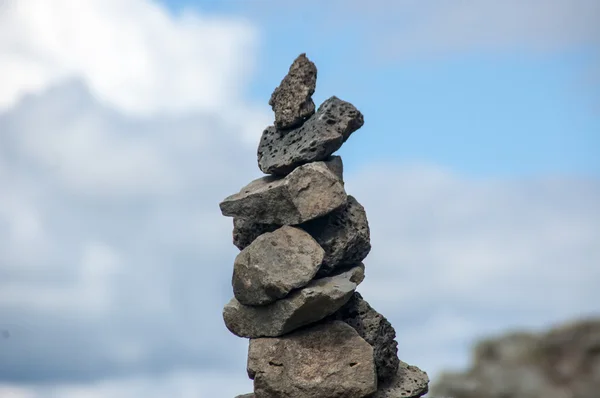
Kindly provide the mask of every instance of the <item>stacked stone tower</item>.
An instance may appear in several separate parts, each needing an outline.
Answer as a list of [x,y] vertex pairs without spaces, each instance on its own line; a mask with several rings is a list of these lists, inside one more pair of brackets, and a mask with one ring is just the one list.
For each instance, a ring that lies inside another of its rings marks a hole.
[[269,102],[275,114],[275,123],[263,132],[258,149],[258,164],[261,171],[269,175],[253,181],[220,203],[222,214],[233,218],[233,242],[241,251],[235,260],[232,281],[234,297],[224,308],[223,315],[226,326],[235,335],[250,339],[247,369],[249,377],[254,380],[254,392],[243,397],[270,398],[304,398],[419,397],[426,394],[429,380],[424,372],[398,360],[395,331],[387,319],[373,309],[356,290],[366,274],[363,261],[371,250],[369,227],[364,207],[344,190],[342,158],[332,155],[363,123],[363,116],[353,105],[334,96],[325,101],[316,111],[312,98],[316,85],[317,69],[304,53],[292,63],[288,73],[273,93]]

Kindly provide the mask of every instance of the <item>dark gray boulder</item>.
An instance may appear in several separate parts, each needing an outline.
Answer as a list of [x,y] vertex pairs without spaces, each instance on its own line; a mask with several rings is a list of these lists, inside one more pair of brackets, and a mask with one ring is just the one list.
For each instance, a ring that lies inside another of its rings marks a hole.
[[311,97],[315,93],[317,74],[317,68],[303,53],[296,58],[290,67],[288,73],[283,79],[280,84],[273,92],[269,102],[275,114],[275,127],[281,130],[289,129],[300,125],[309,117],[315,113],[315,105]]
[[353,132],[359,129],[364,123],[363,115],[351,104],[333,96],[327,100],[319,107],[318,111],[299,127],[288,131],[282,131],[273,126],[267,128],[262,135],[257,152],[259,168],[266,174],[281,175],[286,175],[300,165],[317,161],[323,161],[340,148]]
[[[418,398],[423,396],[428,393],[429,378],[427,373],[415,366],[412,366],[400,361],[396,374],[387,381],[379,384],[377,392],[369,398]],[[437,395],[434,397],[443,397]]]
[[373,346],[374,359],[377,371],[378,379],[382,381],[388,380],[396,375],[398,369],[399,363],[397,352],[396,332],[388,320],[382,315],[373,309],[362,297],[359,292],[355,292],[347,303],[338,311],[329,318],[343,321],[353,327],[363,339]]

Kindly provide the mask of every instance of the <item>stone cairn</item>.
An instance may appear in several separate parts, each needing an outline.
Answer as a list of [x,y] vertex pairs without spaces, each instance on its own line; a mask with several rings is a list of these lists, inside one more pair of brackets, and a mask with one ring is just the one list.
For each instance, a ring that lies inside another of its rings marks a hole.
[[254,393],[238,396],[248,398],[299,398],[420,397],[427,392],[429,380],[426,373],[399,360],[395,331],[386,318],[374,310],[355,289],[364,279],[365,266],[362,262],[371,250],[369,226],[364,208],[356,199],[345,192],[341,157],[332,155],[364,123],[362,114],[351,104],[332,95],[316,111],[312,97],[316,86],[317,68],[303,53],[292,63],[288,73],[273,93],[269,102],[275,114],[274,126],[264,129],[258,149],[258,164],[261,171],[269,175],[253,181],[220,203],[221,214],[233,218],[233,242],[241,251],[235,260],[232,281],[234,297],[224,308],[223,315],[226,327],[237,336],[250,339],[247,366],[248,375],[254,382]]

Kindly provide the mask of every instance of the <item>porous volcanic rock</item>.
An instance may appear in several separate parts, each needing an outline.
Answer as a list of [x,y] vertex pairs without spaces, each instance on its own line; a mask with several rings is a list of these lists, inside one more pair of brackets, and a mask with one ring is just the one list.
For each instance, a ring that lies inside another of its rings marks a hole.
[[332,314],[343,306],[349,299],[356,288],[364,278],[364,265],[361,264],[339,274],[324,278],[314,280],[304,287],[294,291],[287,296],[271,304],[260,306],[247,306],[242,304],[234,298],[224,307],[223,316],[227,328],[234,334],[240,337],[254,338],[261,337],[275,337],[280,336],[306,325],[314,323]]
[[[369,398],[417,398],[421,397],[427,393],[429,380],[427,373],[421,370],[417,366],[412,366],[400,361],[397,371],[394,377],[384,382],[379,384],[377,392]],[[444,396],[433,396],[436,397],[446,397]]]
[[241,304],[250,305],[265,305],[284,297],[291,291],[304,286],[314,278],[324,258],[324,251],[318,243],[306,232],[298,228],[287,226],[283,226],[275,231],[261,235],[250,245],[238,254],[234,263],[234,269],[232,281],[234,296]]
[[262,338],[250,340],[248,359],[248,374],[254,381],[255,396],[262,398],[279,398],[283,397],[294,398],[321,397],[356,398],[365,397],[375,392],[377,387],[372,347],[358,335],[354,329],[343,322],[333,321],[308,327],[278,338]]
[[288,73],[283,79],[280,84],[273,92],[269,102],[275,114],[275,127],[282,130],[287,129],[301,125],[306,119],[315,113],[315,105],[311,97],[315,93],[317,74],[317,67],[303,53],[296,58],[290,67]]
[[298,128],[287,131],[282,131],[272,126],[264,130],[257,151],[259,167],[265,174],[286,175],[300,165],[312,162],[325,160],[333,153],[338,150],[354,131],[358,130],[364,123],[363,115],[351,104],[333,96],[324,102],[319,108],[317,112]]
[[346,203],[347,196],[341,181],[327,166],[324,162],[314,162],[299,167],[285,177],[277,177],[269,176],[260,178],[251,182],[238,193],[229,196],[220,203],[220,208],[223,215],[248,219],[253,219],[256,223],[287,225],[296,225],[323,216],[340,207]]
[[355,292],[345,305],[328,319],[334,319],[343,321],[353,327],[363,339],[364,339],[373,347],[374,359],[376,366],[378,378],[381,381],[389,380],[397,374],[398,367],[400,362],[398,358],[397,351],[396,332],[388,320],[382,315],[373,309],[362,297],[359,292]]

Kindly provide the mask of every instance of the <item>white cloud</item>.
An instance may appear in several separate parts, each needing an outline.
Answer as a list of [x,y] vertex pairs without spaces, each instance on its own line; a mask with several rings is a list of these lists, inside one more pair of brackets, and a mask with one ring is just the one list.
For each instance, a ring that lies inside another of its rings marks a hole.
[[600,43],[600,27],[597,21],[600,14],[600,3],[594,0],[510,0],[500,1],[490,0],[470,1],[462,0],[450,2],[435,0],[418,1],[412,0],[375,0],[366,7],[360,2],[354,2],[348,9],[352,12],[360,11],[360,19],[370,26],[377,26],[369,32],[369,40],[375,40],[380,55],[405,59],[453,54],[459,52],[490,52],[521,51],[543,53],[575,49],[585,46],[594,46],[597,50]]
[[2,5],[0,16],[0,76],[5,76],[0,87],[0,108],[13,107],[24,94],[41,92],[58,81],[75,77],[82,78],[100,102],[131,113],[148,115],[157,112],[177,112],[202,109],[217,110],[239,103],[239,88],[252,70],[258,32],[247,22],[240,19],[204,16],[197,13],[185,12],[177,16],[170,15],[155,2],[144,0],[92,0],[83,2],[75,0],[28,0],[27,2],[10,1]]

